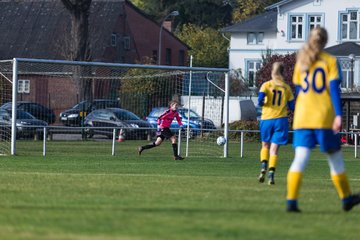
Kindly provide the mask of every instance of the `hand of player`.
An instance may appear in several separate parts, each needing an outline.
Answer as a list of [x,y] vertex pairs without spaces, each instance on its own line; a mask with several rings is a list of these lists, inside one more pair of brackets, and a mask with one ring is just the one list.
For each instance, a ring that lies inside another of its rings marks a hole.
[[332,129],[335,134],[337,134],[339,131],[340,133],[342,122],[341,116],[336,116],[333,123]]

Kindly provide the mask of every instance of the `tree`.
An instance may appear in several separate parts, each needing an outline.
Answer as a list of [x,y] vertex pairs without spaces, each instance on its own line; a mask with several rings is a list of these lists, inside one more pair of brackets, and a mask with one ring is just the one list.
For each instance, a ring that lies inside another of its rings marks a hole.
[[221,34],[221,33],[212,28],[208,27],[204,28],[190,24],[182,26],[182,27],[176,34],[180,39],[191,47],[191,50],[189,51],[189,55],[193,55],[194,59],[193,64],[194,66],[215,67],[227,67],[228,61],[228,54],[227,52],[228,42]]
[[273,0],[255,0],[249,1],[239,0],[235,0],[233,4],[234,4],[233,14],[232,18],[233,22],[238,22],[245,19],[250,17],[251,16],[256,15],[264,11],[264,8],[269,5],[277,1]]
[[[71,39],[69,53],[70,60],[79,61],[90,61],[91,59],[89,48],[89,11],[92,1],[93,0],[61,0],[66,9],[69,11],[71,19]],[[82,73],[86,70],[81,67],[74,67],[74,74],[73,78],[78,90],[78,92],[80,99],[88,100],[92,99],[92,79],[81,79]]]
[[292,54],[281,55],[275,54],[270,56],[266,61],[260,70],[258,71],[257,76],[257,86],[259,89],[261,85],[265,82],[271,79],[271,74],[272,66],[274,62],[282,62],[284,65],[284,78],[285,82],[289,84],[292,88],[294,91],[294,86],[292,82],[292,79],[294,68],[296,61],[296,53],[292,53]]
[[162,21],[164,16],[165,16],[172,11],[177,10],[180,14],[175,20],[177,25],[182,25],[191,23],[199,26],[208,27],[218,28],[228,24],[231,22],[232,8],[229,4],[224,4],[224,0],[184,0],[180,1],[170,0],[132,0],[133,3],[138,7],[154,18],[155,21],[160,22]]

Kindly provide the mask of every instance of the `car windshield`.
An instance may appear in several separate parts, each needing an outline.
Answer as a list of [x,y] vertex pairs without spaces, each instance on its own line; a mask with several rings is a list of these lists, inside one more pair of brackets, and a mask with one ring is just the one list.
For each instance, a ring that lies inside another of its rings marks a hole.
[[[188,118],[188,109],[180,109],[178,110],[180,114],[181,114],[186,118]],[[200,117],[197,113],[192,110],[190,110],[190,118],[200,118]]]
[[17,114],[16,118],[19,119],[35,119],[35,117],[30,114],[30,113],[22,111],[18,111]]
[[86,101],[83,101],[79,103],[74,106],[73,105],[73,109],[88,109],[90,105],[90,103]]
[[120,120],[140,120],[140,118],[136,115],[131,112],[120,110],[122,111],[115,111],[114,113],[116,117]]

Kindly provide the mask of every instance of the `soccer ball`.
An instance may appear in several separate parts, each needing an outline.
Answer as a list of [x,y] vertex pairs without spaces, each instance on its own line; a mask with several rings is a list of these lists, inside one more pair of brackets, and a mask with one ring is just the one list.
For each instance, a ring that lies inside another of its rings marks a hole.
[[217,143],[219,146],[223,146],[226,142],[226,140],[223,136],[219,136],[217,139]]

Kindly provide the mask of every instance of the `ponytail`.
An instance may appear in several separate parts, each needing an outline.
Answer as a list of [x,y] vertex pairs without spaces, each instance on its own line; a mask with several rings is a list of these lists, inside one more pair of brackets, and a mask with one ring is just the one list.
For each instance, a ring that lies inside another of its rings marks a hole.
[[326,29],[325,29],[321,27],[315,27],[310,33],[310,35],[308,41],[304,45],[299,51],[297,57],[297,63],[299,64],[301,72],[304,72],[310,69],[311,65],[317,60],[320,53],[324,48],[328,40],[328,35]]

